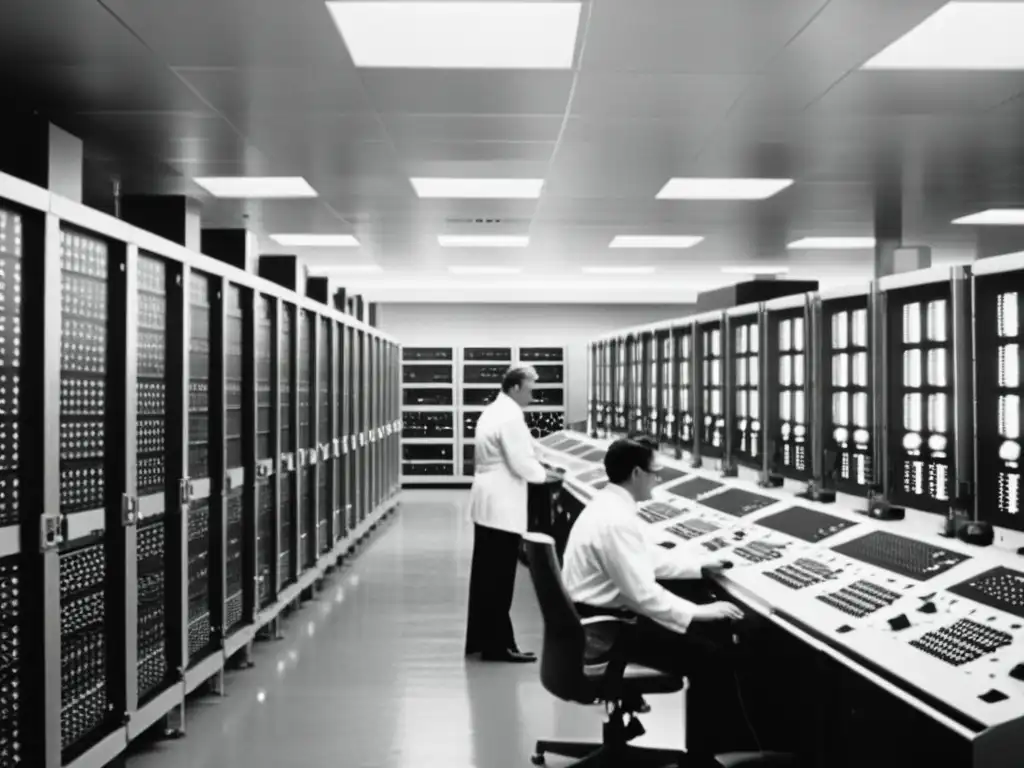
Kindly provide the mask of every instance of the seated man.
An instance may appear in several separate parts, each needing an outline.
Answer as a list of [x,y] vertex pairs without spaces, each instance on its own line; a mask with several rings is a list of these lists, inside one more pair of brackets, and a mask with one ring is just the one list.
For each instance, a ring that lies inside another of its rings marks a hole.
[[742,610],[730,602],[716,601],[701,605],[678,596],[657,580],[700,579],[703,571],[721,570],[724,562],[717,558],[691,559],[680,550],[667,550],[655,544],[637,513],[637,504],[650,499],[652,488],[659,484],[657,447],[649,438],[619,439],[609,447],[604,462],[610,484],[593,498],[575,521],[567,543],[562,574],[564,584],[581,617],[612,614],[636,615],[637,624],[630,647],[630,661],[689,678],[687,748],[714,753],[736,749],[744,745],[717,743],[711,725],[722,718],[743,717],[736,707],[736,684],[732,668],[733,622],[743,618]]

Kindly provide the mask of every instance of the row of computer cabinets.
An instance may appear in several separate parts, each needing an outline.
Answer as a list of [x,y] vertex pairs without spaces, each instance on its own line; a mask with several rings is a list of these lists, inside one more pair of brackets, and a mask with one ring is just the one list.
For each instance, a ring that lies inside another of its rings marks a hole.
[[228,657],[247,648],[259,630],[345,554],[395,504],[400,472],[400,349],[393,339],[325,305],[9,177],[0,177],[0,568],[0,765],[102,766],[145,729],[182,705],[186,694],[219,673]]
[[482,412],[498,396],[505,373],[515,366],[532,366],[538,374],[533,403],[525,412],[527,424],[535,436],[542,437],[565,427],[567,379],[566,348],[513,346],[450,347],[404,347],[402,369],[402,481],[408,484],[433,484],[466,483],[473,477],[476,424]]
[[807,481],[813,494],[841,491],[940,514],[978,514],[994,524],[1021,530],[1021,359],[1020,298],[1024,283],[1024,260],[1011,256],[981,260],[967,267],[936,268],[886,277],[865,285],[782,298],[609,334],[588,345],[589,432],[596,435],[643,433],[697,464],[710,457],[728,474],[742,464],[759,470],[766,484],[785,478]]

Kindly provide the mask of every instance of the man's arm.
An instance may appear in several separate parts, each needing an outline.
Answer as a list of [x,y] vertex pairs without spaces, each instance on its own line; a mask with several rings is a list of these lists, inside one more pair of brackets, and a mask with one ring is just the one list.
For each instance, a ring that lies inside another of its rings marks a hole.
[[547,471],[537,459],[534,451],[533,438],[526,426],[525,421],[508,419],[500,427],[500,441],[506,462],[511,471],[516,475],[527,482],[537,484],[544,483],[547,479],[548,475]]
[[699,610],[698,606],[671,593],[658,583],[649,545],[643,533],[626,524],[607,529],[603,534],[598,549],[598,553],[606,572],[618,588],[631,609],[676,632],[685,633]]
[[681,547],[671,550],[667,550],[659,546],[653,541],[648,540],[648,546],[654,566],[656,579],[669,580],[701,579],[703,575],[702,569],[706,566],[713,566],[720,562],[719,558],[712,556],[705,556],[693,547]]

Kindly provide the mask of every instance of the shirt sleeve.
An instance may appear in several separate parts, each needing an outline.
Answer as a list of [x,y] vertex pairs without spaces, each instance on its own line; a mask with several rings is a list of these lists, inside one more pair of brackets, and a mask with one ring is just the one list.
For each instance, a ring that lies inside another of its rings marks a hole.
[[527,482],[537,484],[545,482],[548,473],[536,457],[532,436],[526,426],[525,421],[518,419],[508,419],[501,425],[500,436],[501,445],[507,465],[514,474]]
[[692,549],[687,547],[678,547],[671,550],[667,550],[649,541],[648,546],[654,566],[656,578],[668,580],[698,579],[702,578],[702,567],[708,560]]
[[605,571],[618,588],[623,599],[632,610],[647,617],[671,630],[682,633],[687,631],[696,611],[696,605],[673,594],[656,582],[657,578],[648,543],[643,533],[627,525],[615,525],[603,531],[601,545],[597,549]]

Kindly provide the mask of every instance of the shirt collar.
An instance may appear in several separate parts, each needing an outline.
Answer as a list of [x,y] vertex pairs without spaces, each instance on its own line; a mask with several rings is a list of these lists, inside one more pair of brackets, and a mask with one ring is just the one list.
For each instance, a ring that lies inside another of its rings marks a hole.
[[630,506],[631,509],[635,509],[636,505],[637,505],[635,500],[629,492],[620,486],[609,483],[605,488],[605,492],[615,497],[619,502],[626,503]]

